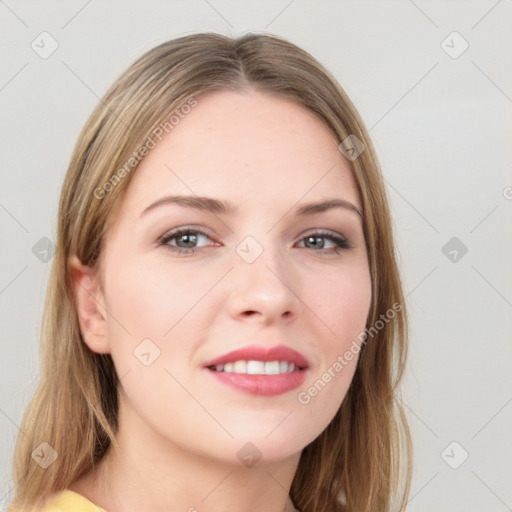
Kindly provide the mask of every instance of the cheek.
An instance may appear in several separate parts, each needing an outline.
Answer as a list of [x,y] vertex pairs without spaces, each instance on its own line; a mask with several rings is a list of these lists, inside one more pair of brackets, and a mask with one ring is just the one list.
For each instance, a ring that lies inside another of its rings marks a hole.
[[357,365],[361,335],[364,331],[371,302],[371,282],[368,267],[348,267],[346,272],[331,273],[329,278],[313,280],[309,284],[308,304],[325,326],[316,332],[324,332],[323,336],[316,338],[317,352],[320,356],[316,367],[300,390],[297,399],[300,408],[304,408],[308,415],[319,418],[326,424],[333,418],[340,406],[350,385]]
[[336,273],[333,272],[324,278],[317,276],[313,279],[309,280],[304,289],[304,295],[305,301],[324,324],[335,349],[341,349],[362,331],[364,331],[370,306],[372,293],[371,288],[371,281],[368,268],[364,266],[356,267],[355,266]]
[[144,354],[150,351],[150,357],[156,356],[154,367],[178,369],[180,374],[189,363],[190,355],[202,338],[203,332],[216,314],[215,305],[211,302],[208,292],[219,279],[219,271],[203,269],[200,276],[192,265],[172,266],[165,259],[157,262],[139,262],[126,260],[112,267],[106,278],[105,288],[108,292],[105,297],[107,309],[109,313],[109,339],[113,356],[119,375],[134,369],[140,370],[140,363],[135,359],[139,352]]
[[146,265],[131,264],[127,262],[126,265],[119,265],[110,275],[106,287],[109,291],[106,307],[129,332],[149,337],[162,338],[184,318],[205,295],[212,285],[205,274],[198,280],[197,272],[193,273],[184,267],[172,269],[164,264]]

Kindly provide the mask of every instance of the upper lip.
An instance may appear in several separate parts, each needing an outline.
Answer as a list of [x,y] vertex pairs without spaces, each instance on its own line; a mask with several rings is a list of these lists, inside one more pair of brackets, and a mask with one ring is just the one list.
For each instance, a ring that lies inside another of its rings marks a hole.
[[204,367],[216,366],[241,360],[254,360],[266,362],[273,361],[286,361],[293,364],[297,367],[301,368],[305,368],[309,367],[309,362],[305,356],[293,349],[282,345],[267,347],[253,345],[237,349],[216,358],[205,363]]

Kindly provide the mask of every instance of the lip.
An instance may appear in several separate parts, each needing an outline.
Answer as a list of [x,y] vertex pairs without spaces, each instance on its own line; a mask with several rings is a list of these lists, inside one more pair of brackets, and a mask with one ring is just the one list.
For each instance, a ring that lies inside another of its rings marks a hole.
[[297,367],[304,369],[308,368],[310,364],[307,358],[297,351],[288,347],[281,345],[270,347],[265,347],[253,345],[235,350],[207,362],[203,366],[206,368],[213,366],[224,364],[241,360],[254,360],[266,362],[278,360],[292,363]]
[[[295,350],[285,346],[281,345],[271,347],[249,346],[229,352],[204,364],[204,369],[221,383],[244,393],[262,396],[274,396],[282,394],[297,388],[304,383],[310,364],[307,358]],[[239,360],[254,360],[266,362],[271,361],[286,361],[295,365],[297,369],[288,373],[272,375],[254,374],[242,374],[231,372],[217,372],[210,367],[234,362]]]
[[304,384],[308,371],[307,369],[295,371],[288,373],[273,375],[266,375],[258,374],[254,375],[233,373],[219,372],[207,368],[203,369],[219,382],[229,387],[247,394],[269,397],[279,395],[293,390]]

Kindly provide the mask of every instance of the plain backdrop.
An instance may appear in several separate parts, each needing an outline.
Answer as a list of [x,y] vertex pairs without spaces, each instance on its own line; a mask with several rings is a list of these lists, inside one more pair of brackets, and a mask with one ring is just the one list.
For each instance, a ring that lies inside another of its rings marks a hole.
[[397,234],[397,243],[411,320],[411,356],[402,391],[414,441],[415,467],[408,511],[473,511],[500,512],[512,509],[512,379],[510,369],[512,361],[512,180],[510,147],[512,131],[512,0],[447,1],[405,0],[384,1],[271,0],[105,1],[96,0],[40,1],[0,0],[0,59],[1,154],[0,211],[2,249],[0,255],[1,372],[0,399],[0,507],[6,506],[11,488],[11,456],[22,412],[34,389],[39,374],[39,335],[44,294],[51,261],[41,261],[37,248],[44,237],[54,240],[59,192],[74,143],[88,115],[109,86],[134,59],[160,42],[202,30],[234,35],[254,30],[283,36],[310,52],[334,74],[356,105],[369,129],[383,168]]

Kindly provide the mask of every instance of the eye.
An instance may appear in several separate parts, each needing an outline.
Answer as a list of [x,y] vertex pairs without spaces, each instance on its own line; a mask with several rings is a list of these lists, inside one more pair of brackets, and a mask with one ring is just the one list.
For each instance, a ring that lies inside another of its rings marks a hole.
[[198,244],[199,240],[204,239],[212,240],[207,234],[201,230],[188,228],[180,228],[164,235],[158,242],[159,244],[164,246],[171,251],[180,254],[190,254],[194,253],[196,249],[200,247]]
[[337,254],[342,251],[340,250],[349,249],[353,247],[351,243],[346,238],[336,234],[329,232],[316,231],[308,235],[302,239],[299,243],[305,242],[306,248],[312,248],[316,252],[321,254],[326,253]]
[[[207,233],[201,230],[192,228],[180,228],[166,234],[158,240],[158,244],[179,255],[186,254],[192,254],[202,247],[206,247],[210,244],[205,244],[199,245],[200,240],[211,240]],[[343,236],[329,232],[316,231],[302,238],[299,243],[301,247],[313,249],[313,252],[324,254],[338,254],[343,250],[349,249],[353,247],[351,243]]]

